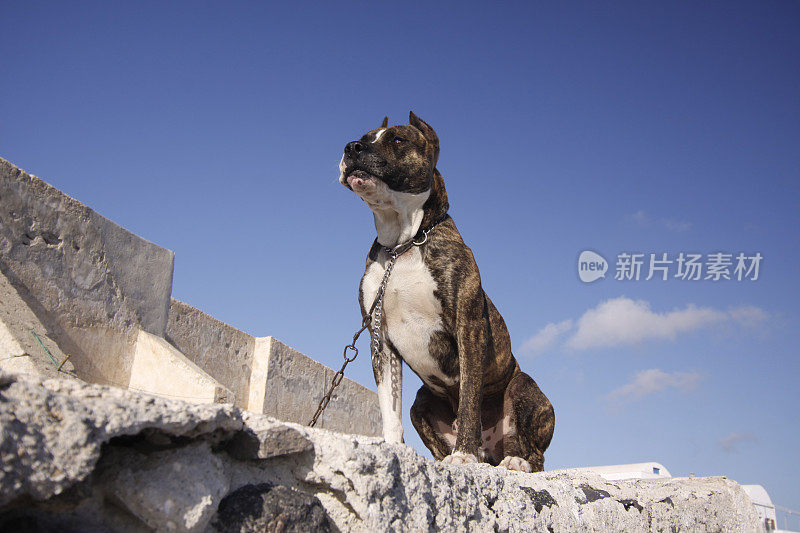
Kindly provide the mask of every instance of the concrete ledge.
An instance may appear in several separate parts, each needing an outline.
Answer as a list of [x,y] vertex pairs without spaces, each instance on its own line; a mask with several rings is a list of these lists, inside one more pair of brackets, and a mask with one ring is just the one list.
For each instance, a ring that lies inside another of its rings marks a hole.
[[248,403],[255,338],[187,304],[173,298],[170,304],[170,309],[165,338],[196,364],[200,368],[212,376],[235,394],[237,407],[248,409]]
[[19,296],[7,278],[0,272],[0,370],[11,372],[22,372],[35,374],[45,377],[69,377],[75,374],[72,364],[54,341],[48,337],[47,330],[40,320]]
[[[486,465],[450,466],[420,457],[408,446],[386,444],[382,439],[347,435],[280,422],[262,415],[244,413],[229,405],[193,405],[75,381],[41,380],[31,376],[0,376],[0,530],[225,531],[263,531],[280,521],[288,531],[551,531],[555,532],[734,531],[762,531],[753,503],[739,484],[724,478],[679,478],[606,481],[597,475],[571,471],[524,474]],[[265,502],[281,495],[278,503],[268,506]]]
[[[285,421],[306,424],[313,415],[320,400],[330,385],[334,371],[272,337],[254,337],[223,323],[183,302],[172,299],[166,338],[199,367],[233,391],[238,407],[257,413],[270,415]],[[376,393],[345,377],[318,423],[318,427],[339,431],[376,436],[381,434],[381,420]]]
[[52,340],[68,353],[79,377],[88,381],[123,383],[128,381],[132,354],[130,350],[139,329],[163,337],[166,328],[173,271],[173,253],[134,235],[36,177],[28,174],[7,161],[0,159],[0,270],[8,279],[28,306],[44,323]]
[[128,386],[130,390],[196,403],[234,403],[234,394],[201,369],[166,341],[144,331],[140,331],[136,343],[130,381]]
[[[256,338],[254,357],[254,370],[251,378],[249,411],[268,415],[289,422],[307,424],[316,411],[318,404],[330,386],[334,371],[272,337]],[[382,432],[381,416],[376,393],[345,377],[317,423],[317,427],[331,430],[370,436],[380,436]]]
[[[319,401],[325,392],[326,367],[272,337],[258,338],[257,349],[257,358],[262,361],[266,361],[267,375],[264,398],[255,405],[258,409],[250,409],[251,411],[277,417],[283,420],[305,424],[313,416]],[[321,419],[318,423],[323,427],[325,420]]]

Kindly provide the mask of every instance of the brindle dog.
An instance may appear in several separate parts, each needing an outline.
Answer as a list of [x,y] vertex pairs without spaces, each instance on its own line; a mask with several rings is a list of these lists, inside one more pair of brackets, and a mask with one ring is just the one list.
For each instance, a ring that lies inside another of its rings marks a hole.
[[552,438],[555,420],[553,407],[532,378],[522,372],[511,351],[510,339],[505,322],[481,286],[480,274],[473,256],[447,212],[449,205],[443,179],[436,167],[439,153],[439,140],[433,129],[411,112],[410,124],[388,127],[388,120],[346,146],[340,165],[340,182],[361,197],[373,211],[377,237],[369,252],[358,296],[364,317],[369,314],[390,258],[389,250],[398,246],[402,252],[396,260],[385,290],[379,357],[372,357],[386,441],[403,442],[401,417],[402,359],[425,383],[419,390],[410,414],[413,425],[436,459],[456,465],[480,461],[526,472],[543,470],[544,454]]

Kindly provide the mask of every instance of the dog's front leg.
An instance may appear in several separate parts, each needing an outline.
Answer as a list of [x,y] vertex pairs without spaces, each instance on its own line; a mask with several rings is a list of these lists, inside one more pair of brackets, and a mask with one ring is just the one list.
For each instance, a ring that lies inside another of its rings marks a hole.
[[455,464],[475,463],[482,459],[481,436],[481,408],[484,367],[486,355],[488,334],[488,311],[477,271],[462,283],[462,294],[458,302],[456,311],[457,345],[459,360],[459,399],[456,417],[457,427],[456,443],[452,453],[443,459],[444,463]]
[[384,343],[382,352],[377,357],[373,357],[373,370],[376,382],[380,409],[381,410],[384,440],[391,443],[403,443],[403,437],[402,416],[401,412],[402,404],[402,359]]

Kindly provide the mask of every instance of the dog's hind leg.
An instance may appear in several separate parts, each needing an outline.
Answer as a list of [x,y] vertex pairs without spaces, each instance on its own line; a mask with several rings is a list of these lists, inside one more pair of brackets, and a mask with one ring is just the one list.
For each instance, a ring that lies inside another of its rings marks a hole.
[[427,386],[423,385],[418,392],[410,413],[411,420],[422,441],[431,452],[436,460],[441,460],[452,453],[456,439],[456,431],[454,427],[455,415],[449,402],[434,395]]
[[511,379],[504,396],[504,415],[510,421],[504,431],[503,443],[504,457],[499,465],[510,469],[535,472],[544,470],[544,452],[550,444],[554,431],[555,417],[553,407],[532,378],[523,372],[519,372]]

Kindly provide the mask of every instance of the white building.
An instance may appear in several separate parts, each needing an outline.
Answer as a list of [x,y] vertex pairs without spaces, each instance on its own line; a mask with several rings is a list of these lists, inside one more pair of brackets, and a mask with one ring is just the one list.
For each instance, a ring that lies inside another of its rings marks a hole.
[[748,495],[757,511],[759,516],[767,531],[777,530],[777,520],[775,507],[770,497],[764,487],[760,485],[742,485],[742,487]]
[[571,471],[586,472],[591,472],[599,475],[608,481],[626,479],[655,479],[672,477],[669,471],[661,464],[657,462],[644,462],[631,464],[588,467],[570,469]]

